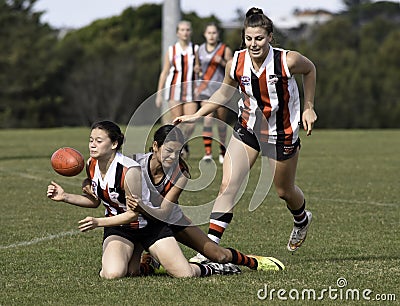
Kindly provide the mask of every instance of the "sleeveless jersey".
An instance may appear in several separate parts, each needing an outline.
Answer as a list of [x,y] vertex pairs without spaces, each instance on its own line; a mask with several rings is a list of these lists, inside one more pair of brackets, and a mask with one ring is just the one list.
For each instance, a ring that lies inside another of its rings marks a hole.
[[[133,156],[133,159],[137,161],[140,165],[142,169],[143,176],[143,180],[145,181],[150,192],[150,197],[147,203],[151,203],[152,207],[159,207],[161,204],[164,198],[171,188],[175,185],[177,181],[185,170],[182,166],[173,168],[173,167],[170,168],[158,184],[154,184],[153,180],[150,173],[150,160],[153,154],[152,152],[144,154],[137,154]],[[179,205],[174,205],[174,206],[169,217],[163,221],[170,224],[175,224],[183,217],[183,213]]]
[[180,44],[176,42],[176,44],[168,48],[168,55],[170,66],[169,74],[168,74],[165,85],[165,99],[168,100],[187,102],[193,101],[193,95],[195,87],[195,74],[194,70],[195,62],[195,55],[198,49],[198,45],[193,45],[191,42],[184,51]]
[[[125,156],[118,152],[116,155],[103,179],[100,172],[97,160],[91,158],[88,160],[87,173],[92,182],[92,187],[94,192],[102,202],[105,207],[105,216],[108,217],[124,213],[127,209],[126,204],[124,185],[125,175],[128,169],[132,167],[138,167],[139,165],[137,162]],[[141,215],[139,215],[138,220],[133,222],[128,225],[123,225],[135,229],[142,228],[147,225],[147,220]],[[147,198],[149,197],[149,191],[145,182],[142,181],[142,197]]]
[[[220,87],[223,80],[225,71],[224,67],[217,63],[215,59],[216,55],[221,56],[219,57],[224,58],[225,51],[226,45],[220,42],[212,52],[208,52],[206,47],[206,43],[204,43],[199,47],[198,54],[200,62],[202,74],[202,81],[199,86],[198,89],[199,94],[206,97],[209,97]],[[207,81],[211,81],[210,83]]]
[[254,70],[250,56],[247,50],[242,50],[235,52],[230,73],[231,78],[236,80],[243,95],[243,99],[239,103],[239,121],[243,127],[251,132],[255,133],[261,142],[268,142],[273,144],[280,143],[287,145],[295,143],[298,138],[300,121],[300,102],[298,89],[296,81],[290,73],[287,65],[286,56],[289,51],[270,46],[269,52],[258,73]]

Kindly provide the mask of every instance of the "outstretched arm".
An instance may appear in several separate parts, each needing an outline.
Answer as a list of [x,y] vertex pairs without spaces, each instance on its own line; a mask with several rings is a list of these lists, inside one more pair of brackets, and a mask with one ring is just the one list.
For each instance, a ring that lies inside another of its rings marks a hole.
[[88,195],[81,195],[66,193],[62,187],[53,181],[48,185],[47,192],[47,197],[54,201],[63,202],[74,205],[87,208],[96,208],[100,205],[100,200]]
[[[94,229],[98,227],[105,227],[116,226],[130,223],[136,220],[138,216],[138,213],[129,209],[128,209],[123,213],[115,216],[109,217],[103,217],[99,218],[91,217],[87,217],[84,219],[79,221],[79,229],[83,232]],[[140,167],[132,167],[126,172],[125,179],[124,187],[126,195],[130,196],[134,193],[141,196],[141,188],[142,184],[141,179],[141,171]]]
[[173,123],[176,124],[183,122],[191,123],[211,113],[228,102],[232,97],[236,91],[237,82],[230,77],[230,71],[232,63],[231,60],[227,62],[225,69],[225,76],[222,84],[220,87],[208,100],[202,101],[202,107],[194,114],[181,116],[174,118]]

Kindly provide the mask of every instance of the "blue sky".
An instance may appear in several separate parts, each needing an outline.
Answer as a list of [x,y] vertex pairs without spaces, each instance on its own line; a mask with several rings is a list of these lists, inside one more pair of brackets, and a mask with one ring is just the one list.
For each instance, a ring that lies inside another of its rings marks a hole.
[[[162,3],[162,0],[153,0],[149,1],[137,0],[38,0],[35,6],[35,10],[46,11],[41,21],[47,22],[54,27],[71,27],[78,28],[90,24],[93,20],[118,15],[126,8],[130,6],[136,7],[146,3]],[[228,21],[236,17],[236,9],[240,8],[244,11],[253,6],[262,8],[266,14],[273,20],[278,17],[290,15],[295,8],[304,9],[325,9],[332,12],[337,12],[344,9],[343,0],[331,0],[327,1],[315,0],[291,0],[287,1],[277,0],[250,1],[242,0],[180,0],[182,10],[185,12],[194,11],[201,17],[213,14],[223,21]]]

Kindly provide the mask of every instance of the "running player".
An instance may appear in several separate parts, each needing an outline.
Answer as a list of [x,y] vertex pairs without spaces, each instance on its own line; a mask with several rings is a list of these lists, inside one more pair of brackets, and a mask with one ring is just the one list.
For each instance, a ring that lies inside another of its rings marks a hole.
[[316,82],[316,70],[314,65],[309,59],[297,52],[275,48],[270,45],[273,39],[273,23],[259,8],[250,8],[246,14],[242,36],[245,49],[235,52],[233,60],[227,63],[223,85],[213,95],[195,114],[177,117],[173,123],[192,122],[212,112],[230,99],[238,86],[244,98],[239,103],[239,116],[224,159],[222,183],[210,217],[209,237],[218,243],[232,219],[235,199],[240,186],[260,153],[268,157],[275,170],[273,182],[280,198],[284,200],[295,222],[287,246],[288,251],[296,251],[304,242],[311,222],[312,214],[306,210],[306,203],[303,192],[295,183],[295,179],[300,146],[299,129],[301,119],[299,94],[294,75],[299,74],[303,76],[304,96],[304,106],[302,116],[303,127],[307,132],[307,136],[311,134],[317,116],[314,110],[314,98]]

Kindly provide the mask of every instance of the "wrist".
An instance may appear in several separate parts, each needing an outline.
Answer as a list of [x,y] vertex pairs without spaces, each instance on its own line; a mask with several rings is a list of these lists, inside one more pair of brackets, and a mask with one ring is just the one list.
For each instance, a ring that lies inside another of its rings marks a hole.
[[97,228],[98,227],[104,227],[106,225],[103,221],[106,219],[104,218],[93,218],[93,224],[95,224]]
[[309,101],[305,102],[304,106],[304,110],[310,109],[311,110],[315,109],[314,108],[314,103]]
[[66,203],[69,203],[68,198],[69,200],[69,194],[65,193],[64,193],[62,197],[62,200],[60,200]]

